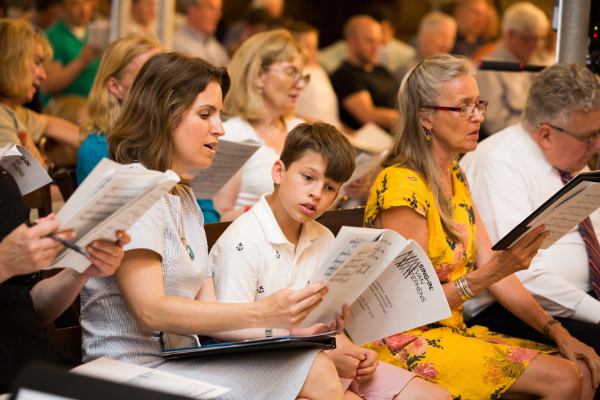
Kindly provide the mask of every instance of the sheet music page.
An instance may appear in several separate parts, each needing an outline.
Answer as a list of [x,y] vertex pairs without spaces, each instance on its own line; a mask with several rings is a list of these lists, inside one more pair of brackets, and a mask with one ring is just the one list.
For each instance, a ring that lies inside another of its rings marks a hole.
[[233,142],[222,139],[219,139],[219,143],[210,168],[203,169],[190,170],[186,172],[193,174],[194,178],[189,184],[193,191],[197,199],[212,199],[217,192],[221,189],[246,162],[259,148],[263,143],[262,141],[248,140],[241,142]]
[[[166,193],[179,181],[179,177],[172,171],[163,172],[144,170],[138,170],[119,165],[110,160],[104,159],[99,166],[98,174],[91,173],[58,213],[56,219],[62,222],[61,230],[73,229],[78,233],[75,242],[79,247],[84,247],[94,240],[115,241],[115,231],[128,229]],[[72,268],[82,273],[91,263],[82,255],[67,248],[63,248],[52,263],[44,269],[63,268]],[[82,194],[77,193],[87,188],[89,192]],[[86,185],[87,180],[92,178],[91,185]],[[101,178],[94,181],[94,176]]]
[[[574,196],[572,196],[557,207],[554,207],[550,213],[544,213],[542,218],[537,218],[530,224],[529,229],[514,242],[509,248],[529,232],[533,230],[541,225],[545,225],[545,229],[551,232],[550,236],[546,238],[542,244],[541,248],[545,250],[577,226],[583,220],[600,207],[600,185],[592,183],[592,185],[580,191]],[[584,184],[582,183],[575,188],[579,188]]]
[[452,315],[441,284],[429,259],[426,254],[416,242],[409,240],[409,244],[399,253],[385,269],[350,306],[351,316],[346,328],[355,344],[359,346],[427,324],[445,319]]
[[100,358],[75,368],[70,371],[72,373],[143,388],[151,390],[164,392],[196,399],[210,399],[221,395],[230,391],[230,389],[201,381],[200,380],[192,379],[166,372],[117,361],[106,358]]
[[362,153],[357,156],[355,160],[355,168],[354,172],[348,181],[346,182],[340,187],[338,196],[329,208],[331,209],[335,209],[339,203],[344,197],[346,194],[346,188],[353,182],[372,172],[381,162],[388,152],[387,149],[378,155],[369,155],[365,153]]
[[342,227],[328,255],[311,280],[313,282],[323,280],[329,289],[329,293],[324,297],[322,302],[303,322],[300,327],[309,327],[318,322],[329,325],[335,321],[335,314],[341,314],[343,304],[352,304],[383,271],[408,243],[403,237],[394,231],[365,228],[356,228]]
[[20,145],[15,145],[8,149],[1,149],[6,152],[0,159],[0,165],[6,169],[14,178],[23,196],[35,190],[52,182],[51,178],[39,162],[30,152]]
[[390,149],[393,143],[392,136],[373,122],[368,122],[352,134],[345,135],[354,147],[377,154]]

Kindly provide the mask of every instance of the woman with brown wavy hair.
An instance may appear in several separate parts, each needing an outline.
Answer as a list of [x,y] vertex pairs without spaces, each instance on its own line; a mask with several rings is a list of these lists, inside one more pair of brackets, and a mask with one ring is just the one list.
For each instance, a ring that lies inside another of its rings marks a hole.
[[[224,386],[233,389],[219,399],[292,399],[297,397],[311,399],[343,399],[343,394],[333,363],[319,351],[310,349],[238,354],[193,360],[167,361],[160,356],[159,332],[194,335],[208,335],[227,340],[257,339],[272,332],[273,336],[289,334],[318,304],[327,291],[314,284],[298,291],[281,290],[259,302],[240,304],[220,304],[216,300],[211,271],[207,269],[207,246],[201,211],[190,188],[178,184],[135,223],[129,231],[133,239],[126,248],[119,275],[108,279],[94,279],[87,284],[82,293],[83,361],[106,357],[155,368]],[[226,68],[215,66],[203,60],[172,52],[153,55],[140,70],[123,105],[121,114],[108,136],[109,154],[116,161],[137,169],[172,170],[181,176],[189,169],[209,168],[219,139],[225,133],[220,118],[222,104],[231,83]],[[274,375],[284,384],[273,384]],[[315,325],[314,332],[327,327]]]

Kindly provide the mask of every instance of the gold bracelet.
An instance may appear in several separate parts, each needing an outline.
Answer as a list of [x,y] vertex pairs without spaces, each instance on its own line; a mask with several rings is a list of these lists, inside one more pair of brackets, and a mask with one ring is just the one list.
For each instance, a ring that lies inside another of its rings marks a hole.
[[545,326],[543,330],[543,333],[546,338],[551,339],[549,335],[551,327],[555,325],[562,325],[559,321],[555,319],[551,319]]
[[454,281],[455,290],[456,290],[459,296],[463,301],[467,301],[470,298],[464,289],[462,283],[462,277],[460,277],[460,278]]
[[475,297],[475,295],[471,290],[466,280],[466,275],[464,275],[460,278],[462,278],[463,284],[464,289],[467,295],[471,298]]

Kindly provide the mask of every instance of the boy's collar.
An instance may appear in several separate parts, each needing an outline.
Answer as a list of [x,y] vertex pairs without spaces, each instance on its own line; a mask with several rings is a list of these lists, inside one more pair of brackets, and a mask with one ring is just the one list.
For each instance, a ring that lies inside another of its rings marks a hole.
[[[268,242],[275,244],[286,244],[291,242],[286,238],[277,221],[266,199],[267,194],[263,194],[258,202],[251,208],[251,212],[254,212],[266,235]],[[318,234],[313,224],[313,220],[307,223],[302,223],[300,238],[301,239],[306,236],[311,242],[319,238]]]

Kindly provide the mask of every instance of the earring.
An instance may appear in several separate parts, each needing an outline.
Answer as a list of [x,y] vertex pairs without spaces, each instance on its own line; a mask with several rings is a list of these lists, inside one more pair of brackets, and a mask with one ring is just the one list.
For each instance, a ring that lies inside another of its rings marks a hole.
[[432,134],[432,129],[425,129],[425,138],[429,141],[431,140]]
[[263,90],[264,91],[263,87],[258,87],[258,92],[261,94],[263,94]]

